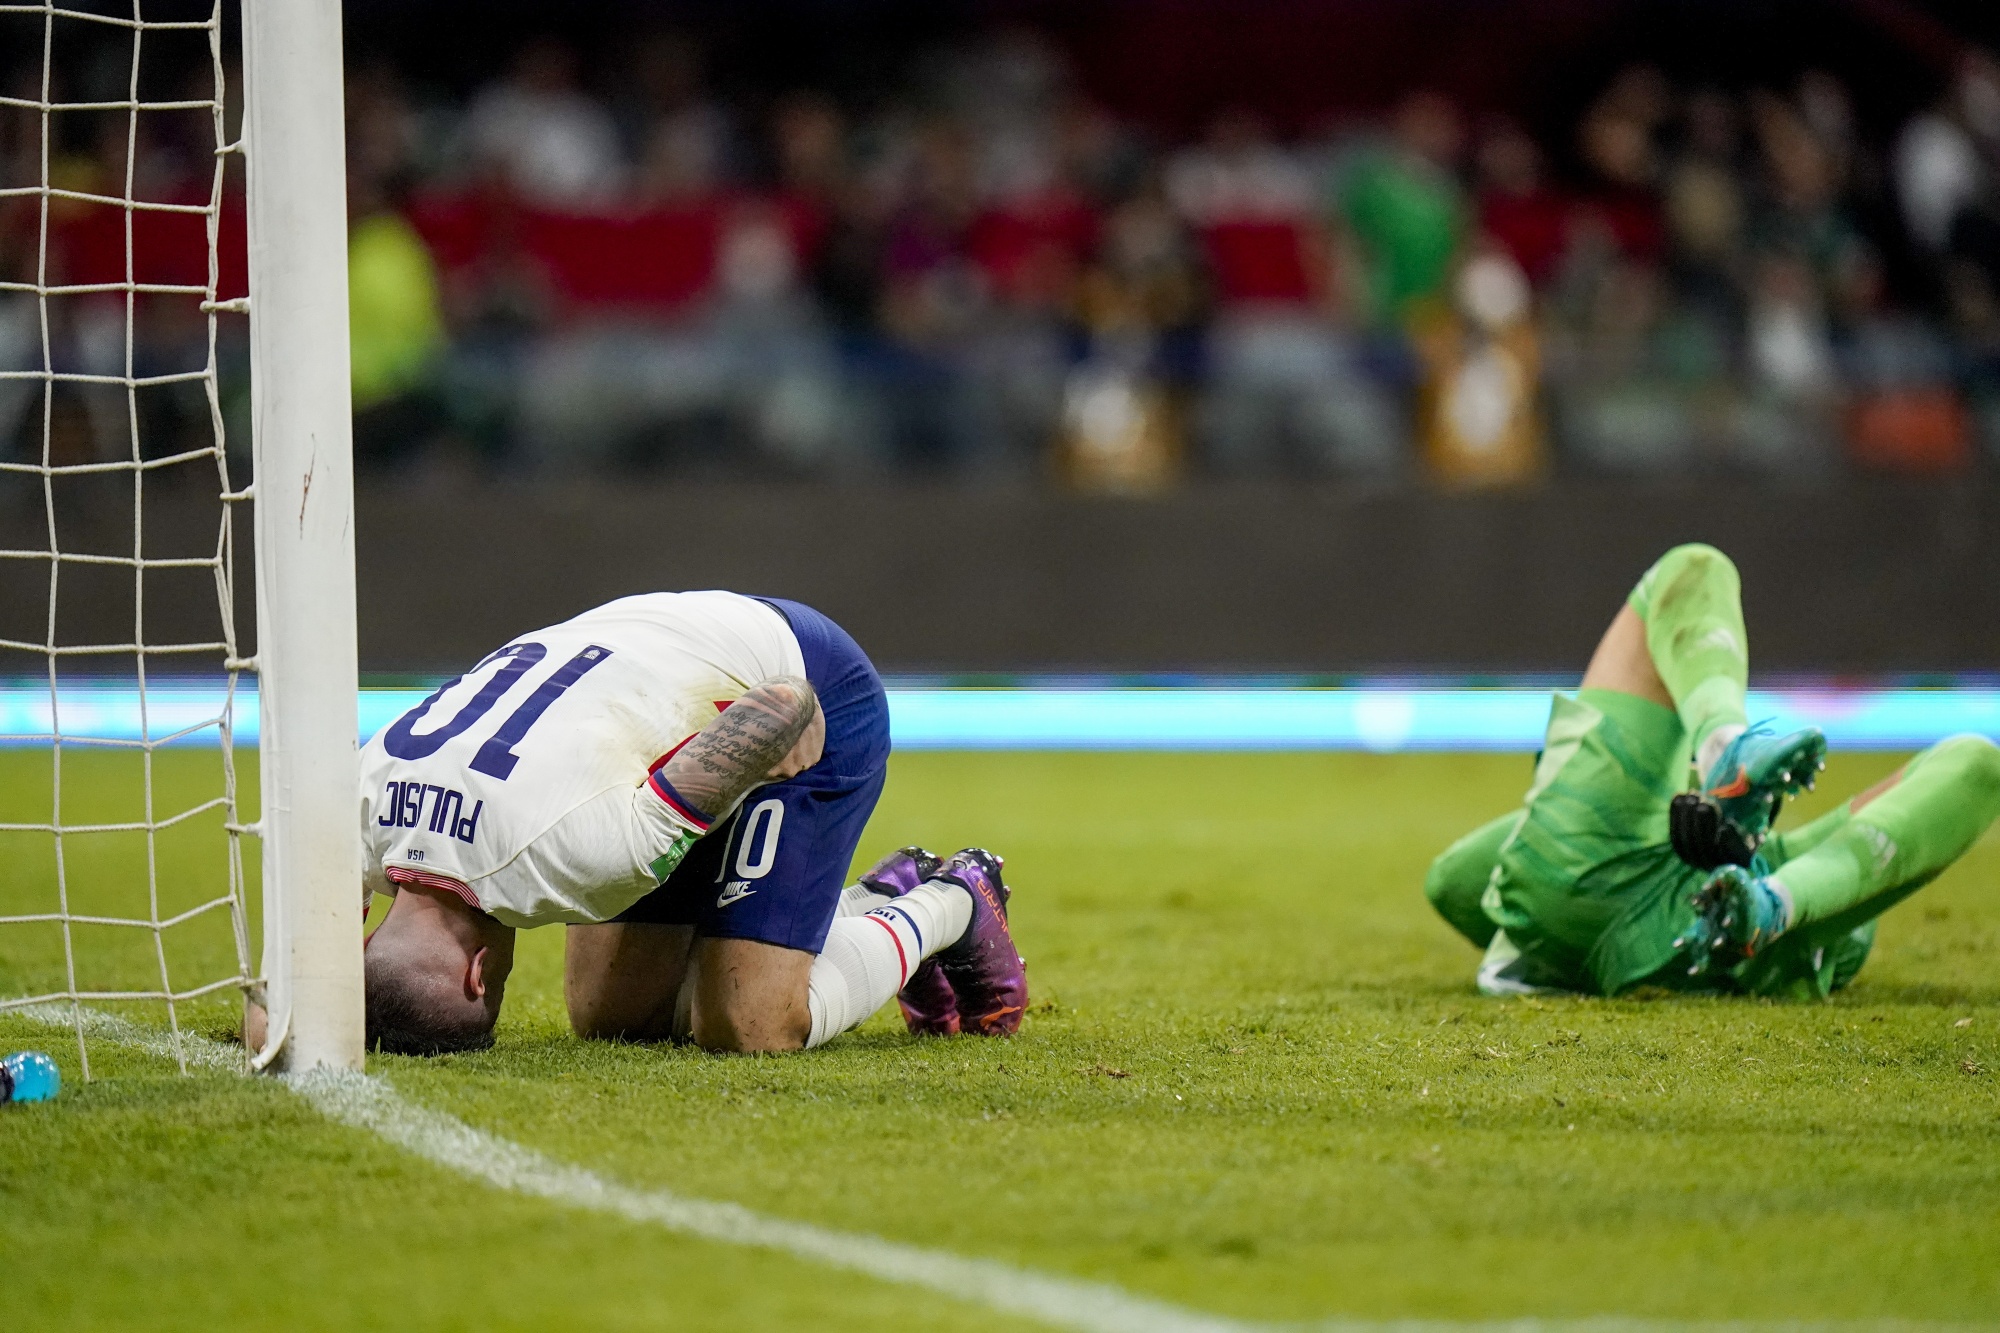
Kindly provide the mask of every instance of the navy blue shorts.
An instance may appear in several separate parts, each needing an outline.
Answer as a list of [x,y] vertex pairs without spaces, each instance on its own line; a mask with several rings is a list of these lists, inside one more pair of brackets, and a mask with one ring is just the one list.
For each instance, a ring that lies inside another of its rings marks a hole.
[[793,601],[761,598],[786,617],[802,649],[807,674],[826,718],[826,739],[822,760],[796,777],[752,791],[732,818],[698,841],[666,881],[613,921],[694,926],[701,936],[754,940],[813,953],[823,948],[856,847],[883,789],[890,743],[886,695],[874,667],[854,640],[827,616]]

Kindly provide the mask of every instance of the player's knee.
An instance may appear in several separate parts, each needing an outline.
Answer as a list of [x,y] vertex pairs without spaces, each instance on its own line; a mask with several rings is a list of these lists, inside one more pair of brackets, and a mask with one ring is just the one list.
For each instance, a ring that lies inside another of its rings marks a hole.
[[710,1015],[697,1012],[694,1016],[691,1036],[695,1045],[708,1052],[722,1054],[748,1054],[794,1052],[804,1049],[810,1030],[809,1015],[749,1015],[725,1013]]
[[1695,542],[1681,544],[1671,548],[1661,557],[1658,563],[1664,565],[1697,569],[1734,575],[1737,571],[1732,560],[1718,548],[1706,543]]
[[760,988],[751,994],[740,991],[725,998],[698,995],[691,1017],[691,1040],[702,1049],[717,1053],[771,1053],[802,1050],[811,1032],[810,1008],[803,994],[792,1004],[780,988]]
[[[594,984],[596,979],[579,980],[573,960],[566,966],[564,982],[564,998],[567,1015],[573,1034],[585,1040],[615,1040],[619,1037],[617,1017],[611,1013],[602,986]],[[573,939],[568,942],[573,954],[575,947]]]
[[1429,904],[1443,915],[1448,915],[1445,908],[1453,889],[1452,879],[1446,857],[1440,857],[1431,864],[1423,883],[1423,892]]
[[1480,904],[1484,889],[1484,880],[1469,884],[1462,868],[1448,852],[1433,863],[1424,881],[1423,889],[1426,899],[1442,919],[1477,947],[1485,948],[1496,928],[1485,916]]
[[710,938],[699,941],[695,957],[696,969],[689,1024],[691,1040],[702,1049],[720,1053],[756,1053],[803,1050],[812,1032],[810,975],[817,956],[813,953],[746,939]]
[[1718,548],[1705,543],[1686,543],[1670,549],[1656,563],[1652,581],[1658,589],[1657,598],[1663,601],[1697,588],[1712,586],[1740,588],[1740,575],[1732,560]]
[[1430,906],[1446,921],[1456,926],[1454,907],[1454,883],[1444,862],[1445,858],[1433,863],[1423,882],[1423,893]]
[[2000,746],[1984,735],[1967,733],[1946,738],[1935,746],[1934,753],[1939,761],[1949,763],[1972,794],[1988,800],[2000,801]]
[[620,985],[619,979],[595,975],[580,976],[572,969],[565,977],[565,1004],[574,1035],[586,1040],[645,1042],[668,1040],[674,1035],[673,1024],[677,989],[670,985],[663,988]]

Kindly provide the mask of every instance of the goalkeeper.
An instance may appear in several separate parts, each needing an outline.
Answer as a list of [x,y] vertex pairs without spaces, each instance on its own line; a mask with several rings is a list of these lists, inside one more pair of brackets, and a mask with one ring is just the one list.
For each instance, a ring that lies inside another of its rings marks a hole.
[[1424,886],[1429,901],[1453,927],[1486,952],[1477,981],[1487,995],[1557,989],[1609,995],[1646,985],[1767,995],[1824,996],[1850,982],[1870,952],[1879,915],[1936,877],[1974,843],[2000,812],[2000,748],[1977,734],[1949,737],[1831,813],[1782,834],[1769,832],[1783,798],[1809,786],[1824,763],[1826,741],[1816,729],[1780,737],[1746,725],[1747,650],[1737,570],[1723,553],[1706,545],[1669,550],[1641,579],[1599,643],[1575,696],[1557,695],[1524,807],[1464,836],[1435,860]]

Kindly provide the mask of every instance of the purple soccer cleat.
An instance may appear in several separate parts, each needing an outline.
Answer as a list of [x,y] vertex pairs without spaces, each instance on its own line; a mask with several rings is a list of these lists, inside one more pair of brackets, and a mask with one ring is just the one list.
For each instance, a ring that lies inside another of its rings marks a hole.
[[884,856],[871,868],[858,877],[858,882],[873,892],[890,897],[899,897],[935,877],[943,863],[941,859],[920,846],[910,845],[898,849]]
[[[960,1032],[960,1017],[956,996],[935,958],[923,960],[909,977],[897,998],[909,1031],[916,1035],[954,1036]],[[935,877],[942,864],[937,857],[918,846],[906,846],[889,854],[858,878],[861,884],[872,891],[895,899]]]
[[1003,858],[981,848],[967,848],[949,858],[934,878],[957,884],[969,891],[974,906],[971,921],[964,937],[935,956],[957,999],[962,1031],[985,1036],[1008,1036],[1018,1030],[1028,1002],[1025,966],[1012,937],[1006,912],[1010,893],[1002,878]]

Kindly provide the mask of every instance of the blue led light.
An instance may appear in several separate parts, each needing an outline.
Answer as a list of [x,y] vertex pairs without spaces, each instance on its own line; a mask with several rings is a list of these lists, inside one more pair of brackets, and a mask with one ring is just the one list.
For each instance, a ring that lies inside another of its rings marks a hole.
[[[1064,686],[990,689],[890,685],[893,740],[902,749],[1233,750],[1535,750],[1540,744],[1550,702],[1547,689],[1434,687],[1404,682],[1336,688],[1253,688],[1233,680],[1229,685],[1140,688]],[[1784,728],[1819,725],[1837,748],[1908,750],[1963,731],[2000,735],[2000,688],[1870,688],[1810,686],[1750,692],[1750,715]],[[129,683],[79,684],[60,693],[61,727],[67,744],[132,745],[148,735],[160,744],[215,745],[223,696],[219,686],[174,682],[150,687],[142,716],[139,692]],[[0,682],[0,747],[45,746],[52,727],[49,690],[44,683]],[[425,689],[364,689],[359,698],[359,731],[364,740],[422,699]],[[256,690],[246,681],[237,691],[233,734],[238,745],[255,746],[259,718]]]

